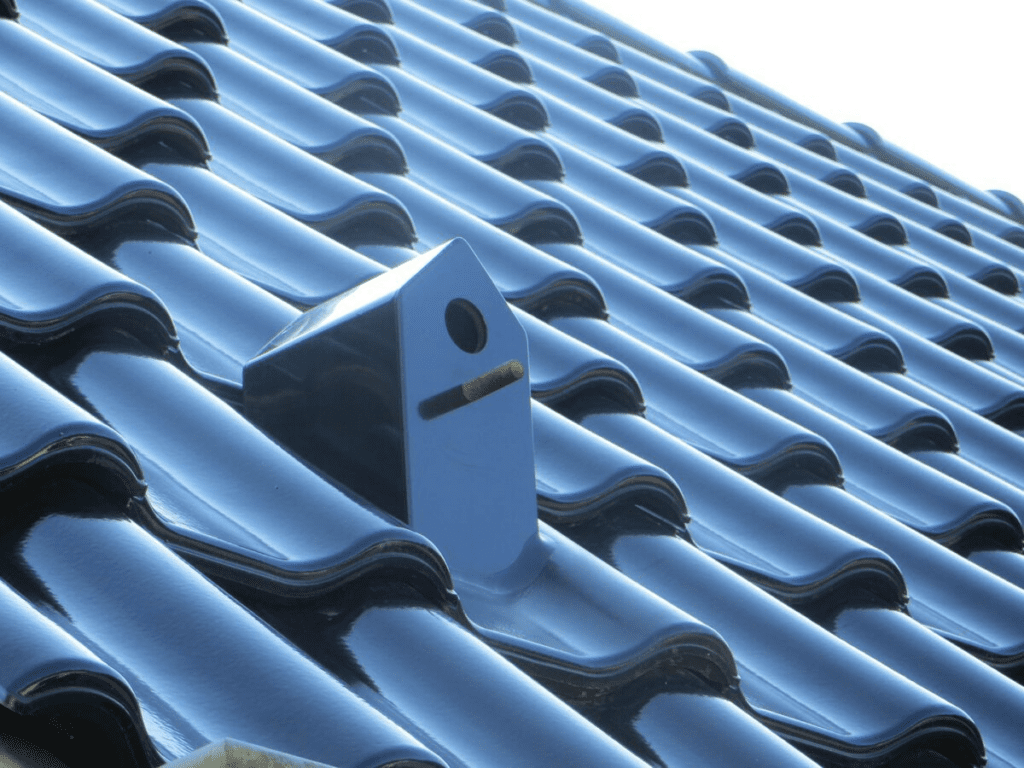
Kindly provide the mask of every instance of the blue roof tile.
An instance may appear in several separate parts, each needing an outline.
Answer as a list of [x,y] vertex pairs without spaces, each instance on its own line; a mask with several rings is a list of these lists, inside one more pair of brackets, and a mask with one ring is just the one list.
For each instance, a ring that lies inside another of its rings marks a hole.
[[[364,62],[396,63],[397,52],[389,35],[377,25],[367,23],[362,19],[342,9],[334,8],[322,2],[301,2],[297,0],[285,6],[260,0],[247,0],[245,4],[272,18],[276,21],[353,59]],[[240,21],[238,29],[250,40],[255,41],[255,30],[258,25],[253,17],[251,26]],[[269,30],[264,30],[263,34],[273,35]]]
[[145,90],[161,94],[188,93],[203,97],[210,97],[216,89],[213,77],[201,58],[167,39],[90,0],[75,2],[68,0],[31,0],[19,3],[21,11],[20,23],[59,46]]
[[102,4],[143,26],[172,40],[210,40],[222,43],[226,42],[226,35],[220,15],[204,0],[99,0]]
[[331,0],[330,4],[374,22],[391,23],[392,19],[390,8],[387,0]]
[[424,131],[445,136],[448,144],[463,153],[517,179],[559,179],[563,177],[562,160],[549,141],[462,102],[455,101],[442,91],[398,68],[387,68],[386,73],[400,95],[402,102],[402,121],[414,125]]
[[[110,506],[86,489],[63,488],[79,498],[75,514],[68,515],[58,499],[41,507],[39,521],[33,521],[13,543],[17,548],[6,560],[5,572],[24,590],[44,594],[38,607],[123,676],[137,695],[150,742],[149,751],[164,759],[180,756],[204,744],[213,733],[234,732],[247,741],[270,742],[270,747],[338,765],[382,764],[390,760],[408,760],[414,765],[442,765],[428,750],[298,651],[135,523],[111,515]],[[339,735],[329,740],[315,738],[327,729]],[[357,728],[338,729],[339,721],[359,724]],[[82,589],[83,579],[94,588]]]
[[139,218],[155,221],[174,234],[190,239],[195,237],[194,224],[189,210],[176,190],[63,129],[4,94],[0,94],[0,112],[3,116],[8,152],[4,153],[0,171],[0,198],[56,232],[77,239],[99,228]]
[[398,108],[398,99],[389,82],[367,66],[324,46],[272,19],[237,2],[212,1],[223,18],[232,48],[280,75],[331,101],[358,111],[394,113]]
[[[979,758],[983,747],[975,725],[959,710],[934,694],[907,681],[791,609],[774,600],[742,578],[729,573],[678,538],[669,536],[623,535],[615,538],[608,557],[627,575],[686,610],[718,627],[736,656],[743,694],[757,717],[823,763],[851,760],[893,760],[929,747],[954,761],[968,763]],[[899,615],[896,611],[876,609],[877,613]],[[844,617],[854,612],[849,608],[839,614]]]
[[545,126],[549,120],[543,103],[530,91],[479,67],[466,65],[464,61],[451,53],[421,40],[413,34],[395,27],[390,33],[396,42],[403,69],[442,88],[452,96],[522,128],[534,131]]
[[530,83],[533,79],[532,71],[520,52],[496,41],[514,43],[507,38],[513,33],[502,15],[484,11],[475,3],[470,3],[472,12],[482,25],[496,33],[486,36],[466,28],[438,14],[439,7],[428,9],[411,2],[392,2],[392,11],[397,15],[396,22],[403,29],[414,30],[417,37],[507,80],[520,83]]
[[[214,102],[201,99],[172,99],[173,103],[196,118],[206,134],[213,152],[209,166],[214,173],[239,188],[277,208],[297,220],[347,245],[378,242],[407,245],[415,239],[414,226],[408,214],[397,200],[365,183],[326,164],[261,129]],[[261,163],[255,166],[248,161],[253,157],[261,157]]]
[[299,0],[283,5],[265,0],[0,0],[0,109],[5,127],[0,155],[0,379],[0,490],[7,509],[0,594],[8,653],[0,678],[7,695],[0,725],[71,764],[85,752],[148,768],[230,739],[333,766],[707,765],[1022,766],[1024,559],[1024,312],[1018,274],[1024,267],[1024,206],[1009,193],[979,191],[856,124],[834,124],[704,52],[678,53],[574,0]]
[[124,498],[144,490],[142,471],[135,457],[119,435],[56,392],[4,354],[0,359],[5,391],[4,409],[6,426],[3,435],[0,476],[5,492],[24,484],[29,494],[48,476],[73,476],[77,473],[97,476],[104,487]]
[[0,80],[0,89],[50,119],[112,153],[123,157],[135,147],[151,148],[161,142],[172,147],[185,161],[203,163],[210,154],[204,134],[196,122],[173,106],[103,71],[84,62],[18,24],[2,23],[0,29],[3,74]]
[[204,58],[217,78],[219,102],[231,111],[297,147],[345,171],[374,170],[399,173],[404,171],[404,158],[401,148],[393,137],[363,118],[313,94],[225,46],[206,42],[195,42],[185,44]]
[[0,263],[0,332],[8,342],[20,344],[54,340],[89,324],[129,327],[134,335],[161,340],[159,346],[174,346],[176,325],[159,297],[129,276],[122,276],[8,206],[0,204],[0,219],[5,236]]
[[[684,520],[686,533],[701,550],[742,574],[772,594],[789,603],[805,605],[825,600],[836,589],[848,590],[860,585],[896,606],[904,600],[905,587],[898,569],[888,556],[830,526],[819,523],[751,480],[739,479],[725,467],[646,420],[613,413],[583,416],[582,425],[625,448],[635,450],[671,476],[686,499],[689,520]],[[682,529],[679,513],[671,517],[652,508],[651,502],[638,497],[631,503],[652,511]],[[621,499],[616,503],[620,517],[631,505]],[[563,445],[572,435],[567,426],[561,430]],[[589,455],[583,447],[574,448],[579,455]],[[539,452],[538,469],[541,473],[543,453]],[[534,428],[547,435],[536,419]]]
[[[144,166],[148,173],[174,186],[198,214],[200,248],[210,257],[281,298],[299,305],[313,305],[380,272],[381,268],[369,259],[304,225],[201,168],[183,165],[153,163]],[[278,254],[300,248],[304,256],[302,260],[282,261]]]

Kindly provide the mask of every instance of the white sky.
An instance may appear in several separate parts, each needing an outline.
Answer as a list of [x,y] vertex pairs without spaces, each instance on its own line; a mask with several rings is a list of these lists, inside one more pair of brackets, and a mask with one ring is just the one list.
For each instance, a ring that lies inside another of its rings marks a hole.
[[590,4],[681,51],[706,50],[718,55],[732,68],[750,76],[815,111],[838,122],[856,121],[873,127],[886,140],[904,148],[980,189],[1002,188],[1024,199],[1024,0],[973,0],[966,2],[911,0],[855,0],[846,3],[810,0],[586,0]]

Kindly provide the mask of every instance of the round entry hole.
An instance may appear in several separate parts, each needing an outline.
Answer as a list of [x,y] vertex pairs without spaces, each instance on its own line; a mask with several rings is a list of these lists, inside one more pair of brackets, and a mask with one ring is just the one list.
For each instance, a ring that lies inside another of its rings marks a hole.
[[459,348],[468,353],[476,353],[482,350],[487,340],[487,328],[481,312],[470,302],[464,299],[453,299],[447,306],[445,312],[445,322],[448,333],[452,340]]

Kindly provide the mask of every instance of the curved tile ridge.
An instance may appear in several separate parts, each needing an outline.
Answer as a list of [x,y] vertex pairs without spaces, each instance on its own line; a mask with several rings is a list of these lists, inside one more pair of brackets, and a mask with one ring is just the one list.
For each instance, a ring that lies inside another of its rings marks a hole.
[[729,108],[739,118],[759,128],[761,132],[768,132],[834,162],[840,159],[838,154],[839,148],[832,140],[823,133],[756,104],[735,94],[730,94]]
[[593,116],[558,98],[548,95],[544,103],[551,121],[550,134],[609,164],[656,186],[684,186],[688,183],[686,173],[681,162],[674,154],[600,120]]
[[168,147],[172,148],[171,154],[191,163],[202,164],[209,156],[209,148],[201,128],[187,114],[54,45],[21,25],[0,22],[0,90],[98,146],[120,156],[161,153]]
[[[859,295],[858,283],[848,269],[819,250],[794,240],[794,236],[800,239],[818,238],[817,226],[808,219],[797,214],[777,220],[772,228],[760,227],[746,216],[744,196],[748,193],[767,201],[771,200],[732,181],[733,188],[728,191],[745,190],[741,195],[730,194],[725,200],[677,188],[670,191],[677,197],[692,203],[705,211],[715,224],[719,239],[719,249],[763,270],[779,281],[820,301],[855,300]],[[702,171],[691,165],[691,173],[695,181]],[[706,189],[706,184],[697,181],[694,185]],[[731,198],[738,201],[730,206]]]
[[364,574],[396,568],[417,573],[441,601],[451,586],[449,572],[436,548],[420,535],[397,525],[389,517],[318,477],[231,408],[171,365],[118,345],[82,353],[59,372],[62,388],[122,434],[136,452],[150,482],[146,501],[133,508],[138,519],[204,571],[241,588],[301,599],[313,599],[336,590]]
[[830,218],[885,245],[903,245],[907,243],[907,232],[900,220],[886,209],[867,200],[851,196],[796,170],[790,170],[787,176],[792,196],[781,201],[796,207],[813,219],[816,215]]
[[[1024,269],[1024,249],[1002,241],[994,236],[975,228],[974,234],[979,250],[1002,264],[1004,268],[1008,267],[1019,271]],[[954,247],[959,248],[956,243],[951,243]]]
[[[714,315],[773,345],[784,357],[791,371],[794,392],[801,398],[841,419],[848,424],[904,452],[919,450],[956,451],[958,444],[956,431],[944,413],[911,397],[899,395],[888,389],[866,374],[806,344],[798,338],[747,313],[732,311],[714,311]],[[884,374],[893,378],[902,374]]]
[[[957,759],[972,753],[977,759],[982,749],[978,731],[962,713],[840,642],[810,621],[781,605],[759,589],[709,561],[666,526],[616,526],[575,526],[566,530],[586,548],[683,609],[687,605],[727,631],[743,652],[736,659],[741,672],[740,689],[761,720],[798,746],[827,764],[911,755],[941,732],[948,738],[941,749]],[[641,418],[624,415],[589,416],[587,422],[616,420],[649,427]],[[804,515],[777,499],[776,506],[790,507],[799,518]],[[814,660],[811,670],[802,655],[809,654]],[[878,709],[876,696],[884,699],[888,706]],[[698,484],[703,483],[704,472],[697,468]],[[649,434],[636,441],[649,446]],[[853,595],[854,606],[865,598]]]
[[[144,166],[144,170],[172,186],[187,200],[196,212],[199,231],[197,242],[204,254],[274,295],[300,307],[313,306],[384,271],[379,265],[224,181],[206,169],[182,165],[153,163]],[[281,259],[280,253],[302,252],[303,259]]]
[[19,21],[25,26],[63,48],[129,82],[158,96],[186,93],[204,98],[216,98],[216,87],[213,77],[201,59],[186,49],[91,0],[29,0],[21,3],[23,12]]
[[[416,240],[414,225],[408,213],[396,199],[304,152],[247,121],[214,102],[192,99],[177,99],[172,102],[194,116],[203,127],[212,148],[211,170],[221,177],[311,227],[349,246],[366,243],[409,245]],[[261,158],[258,164],[251,161],[255,157]]]
[[[534,428],[538,451],[538,481],[577,488],[576,494],[590,493],[600,506],[601,521],[591,514],[581,517],[539,504],[554,525],[565,529],[570,535],[600,538],[611,526],[622,532],[644,528],[639,521],[653,513],[683,536],[687,535],[700,549],[785,602],[811,609],[860,602],[862,592],[888,606],[901,607],[907,590],[897,567],[886,554],[800,511],[777,496],[676,439],[647,420],[628,415],[605,413],[582,417],[583,428],[553,415],[543,420],[535,408]],[[687,506],[667,507],[664,500],[654,506],[644,496],[661,487],[666,476],[681,491]],[[569,456],[588,457],[583,461],[566,466]],[[610,477],[625,477],[615,486]]]
[[636,83],[627,70],[616,64],[572,45],[550,34],[542,28],[536,28],[523,21],[517,21],[515,28],[519,40],[518,47],[532,57],[531,64],[542,62],[557,61],[559,70],[566,74],[583,80],[620,97],[635,98],[639,96]]
[[395,135],[402,143],[409,165],[411,179],[445,197],[471,214],[531,244],[550,242],[579,242],[582,237],[579,224],[570,209],[559,201],[537,191],[464,154],[406,122],[386,116],[374,116],[373,121]]
[[1024,248],[1024,227],[969,201],[963,199],[950,194],[940,189],[936,194],[938,207],[976,227],[1021,248]]
[[[787,188],[785,177],[779,169],[752,156],[719,136],[710,134],[679,119],[670,112],[656,108],[640,111],[636,102],[602,91],[595,86],[571,76],[535,57],[527,56],[538,77],[538,83],[546,92],[548,97],[582,105],[595,116],[650,140],[664,140],[676,151],[714,166],[721,172],[739,179],[769,194],[784,192]],[[711,123],[729,140],[737,140],[735,133],[743,127],[726,115]],[[631,123],[630,114],[643,119],[645,123]],[[746,145],[750,141],[744,137],[739,143]],[[549,110],[555,108],[548,103]]]
[[[632,230],[642,232],[645,227],[683,246],[714,245],[717,241],[714,225],[705,213],[696,206],[675,200],[628,177],[622,178],[622,172],[612,168],[602,168],[595,164],[589,168],[589,177],[576,174],[563,185],[557,182],[531,181],[530,186],[567,201],[584,223],[584,236],[590,235],[590,241],[596,245]],[[608,188],[599,182],[602,177],[620,180],[629,188],[636,190],[643,195],[645,205],[629,205],[629,194],[620,197],[617,190]],[[608,215],[618,226],[609,222],[600,227],[599,220]],[[632,220],[630,215],[643,216],[645,212],[647,216],[639,221]],[[690,258],[699,262],[702,258],[691,254]]]
[[283,327],[293,320],[300,311],[274,297],[206,256],[197,249],[154,228],[93,250],[94,255],[126,276],[138,281],[154,292],[173,315],[180,340],[180,351],[191,370],[214,388],[221,397],[238,400],[243,366]]
[[905,171],[887,164],[865,153],[840,144],[835,144],[836,160],[851,168],[865,178],[869,178],[888,187],[934,208],[939,208],[938,197],[939,191],[923,180]]
[[632,72],[642,74],[651,80],[663,84],[689,96],[726,112],[731,111],[730,101],[719,87],[703,77],[697,76],[678,66],[673,66],[653,56],[649,56],[628,43],[617,48],[621,62]]
[[934,302],[889,283],[864,269],[851,265],[851,271],[856,275],[861,295],[860,303],[837,303],[835,307],[860,318],[866,323],[871,323],[874,315],[885,316],[890,318],[909,332],[931,341],[969,359],[990,359],[992,355],[992,342],[982,327],[970,321],[966,316],[951,309],[955,304]]
[[565,183],[574,190],[681,244],[714,244],[717,240],[714,224],[701,208],[681,201],[667,191],[646,184],[636,177],[582,152],[565,141],[552,137],[552,144],[559,153],[565,170]]
[[244,0],[245,4],[280,23],[357,61],[368,63],[398,64],[398,53],[392,38],[376,24],[369,24],[357,16],[323,2],[312,2],[297,0],[284,5],[263,0]]
[[620,516],[627,519],[634,515],[653,514],[684,532],[689,519],[686,503],[675,481],[662,469],[592,434],[538,402],[533,402],[532,409],[539,513],[556,528],[606,520],[614,521]]
[[[735,653],[741,677],[740,689],[760,720],[807,754],[825,765],[868,763],[896,764],[927,749],[953,765],[974,766],[984,759],[985,749],[977,726],[963,711],[921,686],[915,684],[841,640],[676,537],[626,534],[613,539],[604,558],[618,569],[662,597],[719,628]],[[877,614],[902,616],[898,611],[874,609]]]
[[[472,243],[479,258],[498,289],[509,302],[540,317],[581,314],[600,318],[605,315],[605,303],[600,288],[588,274],[557,259],[477,217],[406,177],[386,174],[361,174],[362,178],[400,199],[418,224],[418,233],[421,239],[417,246],[426,249],[439,246],[456,236],[463,236]],[[394,266],[416,256],[416,251],[401,250],[401,261],[394,258],[395,252],[389,253],[386,260],[371,247],[363,247],[365,252],[388,266]]]
[[980,361],[979,364],[994,371],[1001,376],[1024,384],[1021,375],[1017,372],[1024,357],[1024,341],[1018,333],[1004,326],[999,325],[963,307],[952,305],[957,313],[976,322],[984,328],[992,340],[996,356],[992,359]]
[[[969,247],[938,234],[912,222],[907,225],[909,244],[920,254],[939,267],[958,272],[1000,293],[1013,296],[1020,291],[1017,277],[1011,266],[1003,262],[998,251],[994,254],[989,253],[983,244],[979,243],[977,248]],[[1011,246],[996,242],[1001,249],[1017,250]]]
[[[1021,247],[1008,242],[978,228],[972,228],[971,232],[976,249],[991,257],[994,263],[976,277],[978,281],[998,292],[1014,294],[1020,290],[1020,282],[1014,269],[1024,251]],[[957,248],[957,243],[950,243]]]
[[762,193],[771,195],[785,194],[789,191],[788,174],[775,163],[765,161],[754,151],[750,151],[719,136],[708,132],[661,108],[651,106],[651,111],[661,125],[666,145],[686,162],[691,161],[700,163],[723,175],[736,180]]
[[1018,223],[1024,223],[1024,217],[1016,207],[1008,204],[1001,196],[991,191],[987,192],[981,191],[902,148],[892,144],[884,139],[873,128],[860,123],[848,122],[844,124],[859,137],[862,147],[870,154],[880,160],[912,174],[956,196],[964,198],[993,210]]
[[[106,759],[116,760],[126,765],[156,766],[164,762],[146,731],[138,701],[126,680],[92,651],[35,607],[5,581],[0,581],[0,606],[4,616],[3,643],[6,650],[0,685],[4,707],[17,715],[52,721],[58,728],[67,723],[69,710],[91,726],[93,737],[102,741]],[[82,739],[74,740],[74,734],[69,732],[70,739],[66,749],[75,757],[82,757]],[[63,744],[55,741],[38,745],[65,758]]]
[[[752,765],[763,759],[766,764],[791,766],[795,768],[811,768],[818,765],[763,726],[752,728],[751,718],[738,708],[723,700],[702,696],[689,696],[667,693],[650,700],[636,715],[633,726],[643,740],[647,752],[664,765],[709,765],[719,760],[725,765]],[[702,720],[714,725],[709,728],[697,728],[699,737],[685,740],[679,737],[681,722],[696,724]]]
[[545,252],[586,272],[602,286],[608,309],[608,321],[614,326],[684,364],[727,386],[740,382],[768,386],[789,387],[789,375],[785,362],[776,350],[756,339],[736,330],[693,306],[637,277],[618,266],[578,246],[553,244],[542,247]]
[[140,464],[121,436],[52,389],[5,355],[0,352],[0,374],[4,395],[2,406],[4,429],[0,435],[0,490],[8,495],[22,488],[36,488],[41,479],[79,478],[95,484],[104,492],[126,502],[131,497],[144,492],[145,485]]
[[[983,327],[967,319],[964,315],[952,311],[950,306],[927,300],[869,275],[858,272],[857,276],[861,287],[862,305],[875,313],[899,324],[911,332],[969,360],[990,360],[994,354],[993,342]],[[870,321],[868,315],[860,315],[863,319]]]
[[156,354],[177,346],[175,326],[160,298],[131,279],[125,278],[6,205],[0,203],[0,231],[5,232],[0,248],[0,336],[8,343],[38,343],[52,341],[85,325],[98,324],[105,328],[119,327],[151,345]]
[[[530,3],[517,0],[510,0],[505,3],[505,12],[509,17],[527,23],[536,28],[543,29],[555,37],[615,63],[619,63],[619,53],[614,43],[606,36],[562,16],[547,12]],[[440,7],[447,7],[447,2]],[[460,4],[466,0],[459,0]]]
[[[480,3],[455,0],[441,0],[441,2],[431,3],[432,10],[450,20],[453,25],[467,27],[482,36],[486,36],[509,46],[515,45],[517,41],[512,24],[506,16],[495,11],[504,11],[502,0],[494,0]],[[395,17],[397,23],[401,23],[401,10]],[[402,0],[392,4],[393,15],[395,6],[403,4]],[[480,6],[491,6],[492,10],[486,11]]]
[[387,0],[327,0],[333,5],[341,9],[375,23],[393,23],[390,8]]
[[495,75],[511,82],[526,84],[533,82],[533,74],[525,60],[518,52],[496,48],[491,54],[477,61],[478,66]]
[[[513,753],[518,765],[531,768],[547,768],[555,754],[559,760],[580,764],[637,768],[649,763],[626,751],[621,743],[642,754],[642,747],[628,737],[632,732],[629,714],[620,709],[607,712],[613,722],[601,721],[600,726],[587,720],[469,634],[452,619],[426,607],[407,589],[392,586],[387,596],[377,595],[377,604],[304,639],[293,629],[296,641],[328,667],[357,666],[359,679],[379,695],[377,706],[413,732],[438,752],[452,768],[501,768]],[[409,686],[408,680],[418,680],[425,685]]]
[[781,202],[773,196],[761,194],[744,184],[715,172],[698,163],[690,163],[690,191],[672,190],[673,194],[679,195],[694,194],[725,209],[729,216],[734,218],[738,216],[747,219],[750,223],[737,222],[745,227],[756,224],[798,244],[812,246],[821,244],[821,237],[814,219]]
[[[941,411],[957,430],[961,458],[1008,484],[1000,488],[990,481],[986,487],[978,487],[974,482],[985,478],[979,473],[968,473],[937,456],[917,454],[920,460],[1002,501],[1009,506],[1024,520],[1024,499],[1021,495],[1022,489],[1021,468],[1024,464],[1024,443],[1020,436],[969,410],[962,405],[906,377],[887,374],[876,374],[875,378],[892,387]],[[941,462],[947,467],[938,467]]]
[[360,688],[360,694],[439,754],[450,768],[502,768],[513,753],[517,764],[525,768],[547,768],[555,754],[563,761],[620,768],[641,768],[645,763],[614,740],[614,735],[604,731],[565,704],[472,635],[461,622],[430,605],[409,586],[395,581],[367,591],[364,608],[338,611],[343,615],[322,627],[293,621],[285,607],[268,619],[319,663]]
[[[906,261],[916,264],[916,269],[929,268],[945,277],[952,273],[961,274],[1005,294],[1015,294],[1019,287],[1012,268],[1017,258],[1017,249],[984,233],[978,232],[979,248],[971,248],[941,235],[913,221],[903,220],[900,225],[907,236],[906,243],[885,243],[883,238],[874,246],[863,239],[863,235],[871,235],[869,231],[854,231],[833,220],[831,213],[837,213],[841,219],[846,215],[837,209],[815,217],[826,245],[852,262],[867,267],[879,275],[919,292],[905,276],[900,277],[894,266],[885,266],[885,261]],[[799,204],[800,210],[807,210],[814,216],[813,206]],[[878,246],[883,244],[891,247],[888,251]],[[944,290],[936,295],[946,295]]]
[[946,276],[950,295],[950,300],[940,300],[935,302],[956,313],[973,320],[986,329],[994,341],[1003,332],[1013,333],[1024,330],[1024,303],[1016,297],[1010,297],[996,293],[975,282],[956,274]]
[[[441,768],[445,764],[411,735],[377,711],[172,552],[168,547],[134,522],[118,517],[100,500],[71,488],[64,499],[53,499],[5,552],[4,576],[17,581],[59,625],[127,679],[140,703],[143,721],[162,762],[188,753],[210,741],[207,734],[232,733],[236,738],[335,766],[383,766],[407,763],[418,768]],[[76,499],[76,515],[69,514],[67,498]]]
[[842,490],[820,486],[805,486],[786,489],[785,497],[816,515],[882,548],[898,562],[907,581],[910,597],[908,608],[911,616],[994,667],[1012,674],[1024,664],[1024,637],[1021,618],[1024,613],[1024,592],[951,551],[907,528]]
[[643,413],[644,404],[642,392],[631,371],[619,361],[607,356],[520,310],[513,308],[514,313],[526,332],[529,346],[531,395],[536,400],[563,411],[580,412],[592,409],[611,409],[634,413]]
[[748,75],[732,68],[718,56],[706,51],[690,51],[684,66],[692,71],[697,71],[728,91],[782,116],[820,131],[836,141],[859,150],[867,150],[867,144],[863,136],[848,124],[841,124],[824,117],[761,83]]
[[140,2],[133,0],[99,0],[102,4],[150,30],[177,42],[207,40],[219,43],[226,43],[227,39],[222,20],[215,10],[204,0],[147,0]]
[[394,114],[399,110],[398,98],[390,84],[372,69],[313,40],[234,0],[208,0],[221,15],[230,39],[230,47],[296,84],[357,113],[368,112]]
[[207,42],[185,44],[204,59],[217,77],[220,103],[233,112],[293,145],[342,170],[351,173],[359,170],[402,173],[406,170],[405,159],[400,146],[394,137],[363,118],[327,100],[317,96],[225,46]]
[[861,318],[897,340],[903,352],[907,365],[907,375],[968,408],[1009,428],[1013,428],[1020,423],[1024,404],[1024,385],[964,358],[902,327],[876,311],[853,304],[836,306],[852,316]]
[[753,405],[749,400],[638,341],[605,322],[586,318],[555,318],[552,324],[587,344],[615,357],[630,367],[644,391],[648,418],[654,423],[698,449],[745,475],[772,487],[809,478],[816,482],[839,483],[841,479],[839,462],[830,446],[823,439],[768,411]]
[[756,267],[752,266],[721,249],[708,249],[704,251],[735,271],[742,277],[750,295],[753,314],[802,339],[810,345],[859,369],[867,371],[904,371],[903,352],[892,336],[869,324],[848,316],[837,309],[812,298],[772,278]]
[[[525,84],[533,81],[532,70],[519,52],[463,27],[457,21],[447,19],[433,3],[430,8],[402,0],[390,3],[398,25],[404,29],[413,30],[417,37],[507,80]],[[479,6],[474,3],[475,10],[479,11]]]
[[1024,750],[1017,735],[1017,724],[1024,715],[1024,697],[1021,686],[906,615],[888,611],[861,610],[845,613],[831,628],[839,638],[874,657],[899,674],[932,691],[963,711],[975,722],[983,735],[988,766],[1018,766],[1024,758]]
[[526,130],[540,130],[548,124],[548,115],[544,103],[531,91],[513,84],[490,72],[473,65],[396,27],[391,32],[400,54],[402,68],[422,79],[441,88],[453,96]]
[[0,112],[4,125],[5,152],[0,160],[0,198],[50,229],[78,240],[89,236],[101,228],[120,223],[130,226],[135,219],[152,220],[185,239],[195,239],[195,229],[190,211],[175,190],[53,123],[4,94],[0,94]]
[[561,179],[564,175],[562,160],[552,145],[544,139],[452,97],[442,91],[399,68],[390,67],[383,71],[395,87],[402,100],[401,118],[427,133],[444,136],[449,146],[518,180],[537,179]]
[[[631,220],[618,211],[623,207],[610,198],[602,204],[569,186],[554,182],[530,182],[530,186],[564,203],[580,224],[584,244],[589,250],[639,276],[664,290],[692,303],[698,302],[734,306],[748,304],[747,292],[742,281],[734,272],[695,250]],[[714,232],[707,218],[697,209],[679,206],[673,209],[663,224],[665,229],[679,237],[703,242]]]
[[[613,708],[632,701],[648,699],[668,685],[697,686],[712,694],[735,698],[736,674],[732,654],[717,632],[643,589],[543,522],[539,523],[539,533],[522,565],[528,572],[516,575],[510,591],[455,580],[464,608],[478,632],[492,646],[568,702],[588,710]],[[571,617],[559,606],[576,605],[586,613]]]
[[941,270],[927,260],[920,257],[912,249],[888,246],[862,233],[847,227],[827,216],[814,215],[816,226],[821,235],[823,249],[838,263],[857,275],[859,280],[867,278],[873,281],[883,280],[888,281],[915,295],[923,297],[944,297],[948,295],[948,285],[945,278],[946,270]]
[[633,80],[636,84],[637,98],[675,117],[680,118],[743,148],[750,149],[755,143],[750,127],[740,119],[718,104],[712,105],[686,93],[669,87],[657,80],[639,73],[631,73]]
[[[788,392],[779,390],[747,389],[744,394],[764,407],[790,419],[829,441],[841,463],[847,489],[854,495],[880,509],[901,522],[949,547],[967,546],[975,537],[988,538],[1001,543],[1004,548],[1021,550],[1022,523],[1010,509],[998,501],[930,468]],[[879,465],[887,468],[884,474],[877,471]]]
[[958,219],[934,206],[930,206],[908,195],[899,193],[885,185],[870,178],[864,179],[866,195],[872,201],[922,226],[935,231],[953,240],[968,246],[973,245],[972,235],[969,227]]
[[862,198],[866,196],[864,184],[858,175],[842,164],[813,152],[806,148],[756,128],[753,132],[756,145],[756,151],[782,166],[785,172],[797,171],[855,198]]
[[506,17],[499,13],[492,13],[484,12],[471,19],[467,20],[464,24],[480,34],[510,46],[518,43],[517,35],[515,30]]

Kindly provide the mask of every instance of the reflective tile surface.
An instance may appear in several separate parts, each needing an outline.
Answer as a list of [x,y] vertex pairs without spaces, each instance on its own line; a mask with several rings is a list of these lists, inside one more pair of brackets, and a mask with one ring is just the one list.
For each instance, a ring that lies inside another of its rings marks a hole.
[[835,124],[707,53],[672,52],[582,4],[565,0],[0,0],[0,585],[0,736],[14,760],[146,767],[260,759],[343,768],[618,766],[1024,767],[1024,301],[1024,205],[1009,192],[977,190],[858,124]]

